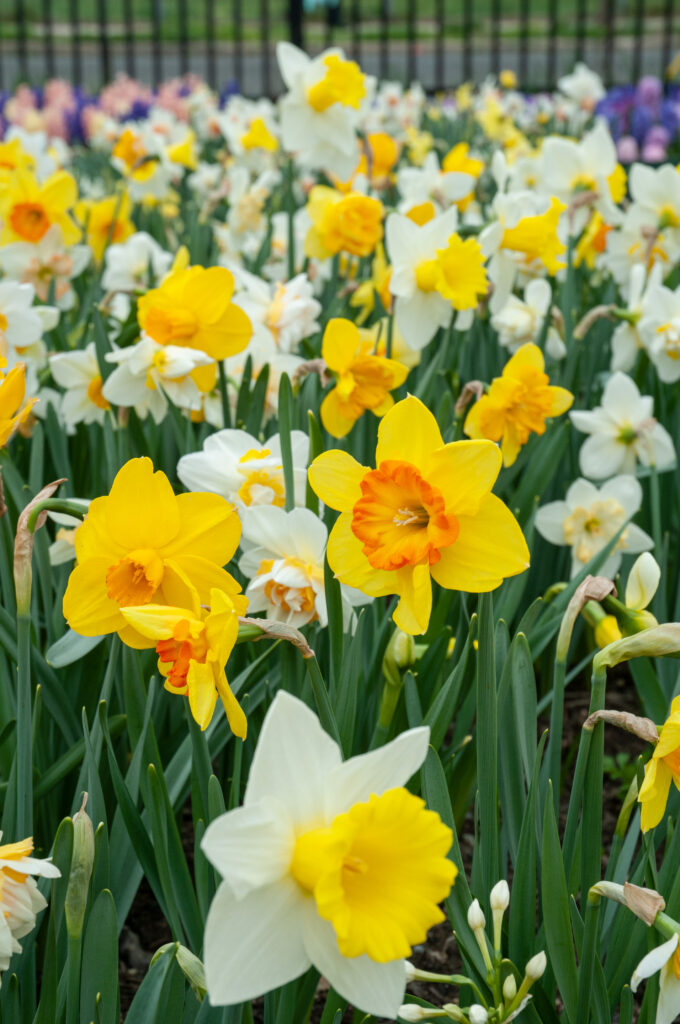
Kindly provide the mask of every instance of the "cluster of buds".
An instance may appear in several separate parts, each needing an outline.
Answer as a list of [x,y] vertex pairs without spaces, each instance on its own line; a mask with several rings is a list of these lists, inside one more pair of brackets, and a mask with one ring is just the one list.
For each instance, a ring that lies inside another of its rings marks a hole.
[[462,975],[443,975],[420,970],[407,963],[407,980],[434,982],[469,986],[480,1001],[468,1006],[448,1003],[437,1009],[410,1003],[400,1007],[399,1019],[406,1022],[427,1021],[443,1018],[464,1024],[504,1024],[516,1018],[524,1009],[531,998],[530,989],[546,970],[547,962],[545,952],[540,952],[532,957],[526,965],[523,976],[511,962],[502,955],[502,927],[504,915],[509,905],[510,893],[507,881],[501,880],[491,890],[489,901],[492,913],[492,941],[486,934],[486,919],[478,900],[474,899],[468,910],[467,920],[481,953],[486,971],[486,981],[492,996],[488,999],[472,980]]

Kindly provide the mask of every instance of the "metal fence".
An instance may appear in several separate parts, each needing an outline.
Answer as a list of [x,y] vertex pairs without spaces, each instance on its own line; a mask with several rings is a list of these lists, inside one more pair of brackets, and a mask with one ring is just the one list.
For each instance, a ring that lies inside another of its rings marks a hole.
[[515,72],[521,87],[531,90],[553,87],[558,76],[571,68],[576,60],[584,60],[611,84],[634,81],[644,74],[664,75],[679,39],[675,0],[337,0],[333,3],[304,0],[0,0],[0,90],[11,88],[23,79],[34,85],[57,75],[94,90],[122,71],[154,84],[174,75],[194,71],[216,88],[233,81],[246,95],[276,95],[282,87],[275,58],[276,41],[288,38],[314,53],[329,45],[341,45],[370,73],[407,82],[417,79],[429,90],[442,89],[507,69]]

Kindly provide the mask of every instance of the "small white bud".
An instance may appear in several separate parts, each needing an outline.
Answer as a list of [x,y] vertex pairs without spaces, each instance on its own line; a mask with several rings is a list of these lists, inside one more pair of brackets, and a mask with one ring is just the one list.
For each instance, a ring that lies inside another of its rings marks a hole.
[[503,984],[503,995],[504,999],[508,1004],[516,997],[517,987],[515,979],[513,975],[509,974],[506,978]]
[[505,880],[501,880],[492,889],[490,895],[490,905],[492,910],[504,912],[508,908],[510,899],[510,893],[508,885]]
[[488,1013],[480,1004],[474,1004],[470,1006],[468,1013],[470,1024],[485,1024],[488,1020]]
[[632,610],[641,610],[646,608],[654,596],[659,585],[661,570],[653,555],[649,552],[645,552],[638,557],[630,571],[625,592],[625,605]]
[[405,961],[405,974],[406,982],[408,983],[414,980],[417,976],[417,970],[413,964],[409,961]]
[[484,929],[486,922],[485,917],[478,900],[476,898],[471,904],[467,913],[467,919],[469,927],[474,931]]
[[525,968],[526,976],[533,981],[541,978],[545,971],[547,966],[547,960],[545,952],[540,952],[530,959]]
[[419,1022],[427,1019],[427,1013],[425,1009],[415,1004],[405,1004],[400,1007],[398,1014],[399,1019],[406,1022]]

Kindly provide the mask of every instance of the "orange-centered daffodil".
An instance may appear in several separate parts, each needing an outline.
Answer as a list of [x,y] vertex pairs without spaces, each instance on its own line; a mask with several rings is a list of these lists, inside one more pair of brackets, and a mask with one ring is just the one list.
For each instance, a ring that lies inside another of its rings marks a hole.
[[21,363],[17,365],[4,376],[1,368],[6,365],[6,360],[0,356],[0,446],[6,444],[13,434],[27,419],[37,399],[33,398],[25,401],[25,364]]
[[539,346],[529,343],[522,346],[506,364],[500,377],[493,380],[487,394],[482,396],[471,409],[465,421],[465,434],[474,439],[486,438],[493,441],[500,441],[504,466],[511,466],[515,461],[521,448],[528,440],[531,433],[544,434],[547,418],[564,413],[573,403],[573,395],[566,389],[550,385],[548,376],[544,371],[544,358]]
[[143,649],[154,645],[127,621],[121,609],[147,604],[185,606],[188,590],[195,589],[200,603],[208,603],[212,588],[224,591],[235,602],[241,588],[222,567],[231,559],[240,541],[241,527],[235,508],[219,495],[199,492],[175,495],[165,474],[155,470],[149,458],[139,458],[128,461],[117,474],[109,494],[91,501],[85,521],[76,529],[75,544],[77,563],[70,576],[63,603],[64,615],[72,629],[81,635],[94,636],[116,632],[127,645]]
[[308,469],[311,486],[324,503],[341,512],[329,539],[327,558],[338,580],[373,596],[398,595],[400,599],[394,614],[394,622],[407,633],[418,634],[427,630],[432,606],[431,578],[445,588],[479,593],[497,588],[505,578],[522,572],[529,566],[529,552],[518,523],[502,501],[490,492],[501,466],[501,452],[489,441],[467,441],[444,444],[435,418],[418,398],[410,397],[396,404],[382,419],[379,427],[375,470],[359,464],[349,454],[336,450],[319,455]]
[[390,391],[402,384],[408,375],[408,368],[395,360],[372,354],[372,341],[363,338],[355,324],[345,318],[330,319],[323,336],[322,355],[329,370],[334,374],[336,382],[334,387],[322,402],[320,413],[324,427],[334,437],[344,437],[368,408],[377,416],[383,416],[394,404]]
[[19,240],[34,244],[41,240],[53,224],[58,224],[61,228],[65,245],[71,245],[79,240],[80,232],[69,214],[77,202],[77,186],[75,180],[69,173],[59,170],[40,183],[31,171],[19,168],[14,174],[9,185],[0,196],[0,220],[3,226],[0,235],[0,245]]
[[658,742],[655,747],[652,757],[645,767],[645,775],[638,797],[641,807],[641,829],[643,833],[657,826],[663,818],[672,782],[680,790],[680,696],[676,696],[672,702],[669,717],[661,728]]
[[159,657],[158,667],[165,680],[165,687],[169,692],[186,696],[194,719],[204,731],[211,722],[218,695],[222,699],[230,728],[235,735],[245,740],[247,729],[246,718],[227,681],[225,665],[237,639],[239,614],[245,611],[246,599],[241,595],[231,596],[213,587],[210,593],[210,611],[202,609],[195,595],[190,608],[152,604],[121,609],[124,620],[138,633],[152,642]]

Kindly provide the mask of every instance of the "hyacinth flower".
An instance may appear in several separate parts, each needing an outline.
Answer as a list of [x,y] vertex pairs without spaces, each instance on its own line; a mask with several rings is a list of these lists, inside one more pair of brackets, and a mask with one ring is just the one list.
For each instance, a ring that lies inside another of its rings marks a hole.
[[73,630],[85,636],[96,636],[116,632],[127,645],[143,649],[155,645],[125,619],[122,609],[147,604],[183,605],[188,586],[195,588],[200,603],[207,603],[214,587],[235,599],[241,588],[222,567],[233,557],[240,539],[241,527],[235,508],[218,495],[203,493],[175,495],[165,473],[155,470],[149,458],[129,460],[116,475],[109,495],[97,498],[90,504],[86,518],[75,534],[76,565],[70,576],[63,602],[64,615]]
[[308,469],[311,486],[323,502],[341,513],[329,538],[327,558],[338,580],[374,597],[397,593],[400,599],[393,615],[395,623],[405,632],[416,635],[427,630],[432,604],[432,579],[445,588],[478,593],[496,589],[504,578],[523,572],[529,565],[529,553],[520,527],[511,512],[491,491],[500,469],[501,453],[490,440],[455,442],[444,445],[435,417],[417,398],[410,397],[396,404],[382,419],[379,427],[375,470],[357,463],[348,453],[337,450],[322,453]]
[[465,421],[465,433],[472,438],[485,438],[500,442],[504,466],[512,465],[532,432],[541,435],[545,432],[547,418],[565,413],[573,401],[573,395],[567,389],[550,385],[548,376],[544,371],[544,359],[542,351],[535,345],[530,343],[522,346],[505,365],[501,377],[493,380],[487,393],[480,398],[471,409]]
[[335,379],[335,385],[322,401],[320,413],[323,425],[332,436],[338,438],[346,436],[365,411],[369,410],[379,417],[384,415],[395,403],[390,392],[404,383],[409,371],[407,367],[395,360],[372,354],[371,340],[363,339],[356,325],[342,317],[328,321],[322,343],[322,357]]
[[447,856],[452,840],[451,830],[404,785],[426,758],[429,728],[410,729],[382,748],[344,762],[337,744],[323,731],[315,715],[298,699],[280,690],[267,713],[252,762],[243,805],[212,821],[201,844],[205,855],[223,877],[207,917],[204,951],[207,990],[212,1005],[230,1005],[254,998],[299,976],[313,964],[338,992],[363,1011],[394,1019],[402,1002],[407,975],[405,958],[443,916],[438,904],[448,895],[458,870]]

